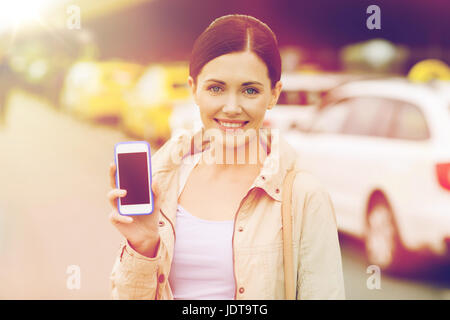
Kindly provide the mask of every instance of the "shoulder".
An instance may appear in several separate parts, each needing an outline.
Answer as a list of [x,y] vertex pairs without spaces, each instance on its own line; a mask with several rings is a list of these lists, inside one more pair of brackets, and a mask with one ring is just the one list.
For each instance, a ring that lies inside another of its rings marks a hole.
[[322,192],[326,192],[325,186],[323,184],[316,176],[307,171],[296,169],[297,172],[293,184],[293,190],[296,194],[301,193],[309,193]]
[[293,202],[296,206],[300,206],[303,210],[314,210],[320,207],[327,207],[332,209],[332,203],[330,195],[323,183],[314,175],[306,171],[298,170],[294,180],[292,189],[293,195]]
[[326,189],[323,183],[313,174],[306,170],[302,169],[301,163],[301,159],[299,155],[295,149],[281,136],[280,143],[282,157],[281,158],[284,167],[292,169],[296,172],[293,183],[292,188],[292,196],[297,199],[305,196],[309,196],[322,193],[327,193]]
[[[330,223],[336,227],[337,223],[335,212],[332,200],[330,195],[326,188],[319,179],[310,173],[305,171],[298,171],[293,184],[293,197],[292,201],[293,205],[296,209],[296,214],[299,221],[308,222],[317,221],[314,223],[322,224],[326,222]],[[302,221],[304,217],[307,221]]]
[[153,174],[162,171],[170,170],[173,166],[173,155],[179,144],[179,140],[171,138],[165,143],[155,152],[151,155],[152,172]]

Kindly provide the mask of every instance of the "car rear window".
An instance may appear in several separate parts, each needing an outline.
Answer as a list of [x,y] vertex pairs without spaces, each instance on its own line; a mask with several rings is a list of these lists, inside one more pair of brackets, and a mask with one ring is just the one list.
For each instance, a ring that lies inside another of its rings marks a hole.
[[422,112],[419,108],[414,105],[404,102],[398,102],[397,114],[395,124],[393,130],[393,136],[394,138],[410,140],[421,140],[428,139],[430,136],[429,129],[425,118]]
[[293,90],[286,90],[281,92],[277,104],[280,105],[285,105],[302,106],[315,105],[319,103],[325,92],[317,91]]
[[348,118],[351,106],[351,101],[347,100],[342,101],[328,105],[321,110],[316,116],[310,129],[311,132],[318,133],[322,133],[337,134],[342,133],[342,131]]
[[[380,133],[380,128],[382,128],[389,123],[389,114],[385,112],[381,112],[385,103],[382,99],[369,97],[352,98],[352,109],[348,121],[344,130],[344,133],[352,135],[373,136],[384,135]],[[380,116],[386,116],[387,118]]]

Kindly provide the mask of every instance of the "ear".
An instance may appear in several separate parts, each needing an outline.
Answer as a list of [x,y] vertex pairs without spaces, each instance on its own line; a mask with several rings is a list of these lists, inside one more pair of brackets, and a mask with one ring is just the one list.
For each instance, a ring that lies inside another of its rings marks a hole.
[[193,95],[195,95],[196,88],[196,84],[195,86],[194,81],[192,77],[190,76],[188,76],[188,84],[190,88]]
[[195,85],[194,80],[191,76],[188,76],[188,84],[190,88],[192,96],[194,99],[197,105],[198,105],[197,102],[196,92],[197,86]]
[[280,94],[282,90],[282,82],[280,81],[278,81],[275,86],[271,91],[271,99],[269,104],[267,108],[269,110],[273,108],[276,104],[278,100]]

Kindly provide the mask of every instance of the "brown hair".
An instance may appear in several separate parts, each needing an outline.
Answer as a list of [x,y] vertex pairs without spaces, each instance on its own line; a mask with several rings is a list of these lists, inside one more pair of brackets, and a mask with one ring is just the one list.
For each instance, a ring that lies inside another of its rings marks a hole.
[[204,65],[210,61],[222,55],[235,52],[242,52],[248,50],[255,53],[265,64],[268,70],[268,75],[271,81],[271,87],[274,88],[276,83],[280,80],[281,74],[281,59],[278,47],[278,43],[275,35],[267,25],[259,20],[251,16],[238,14],[233,14],[220,17],[214,20],[196,40],[191,55],[189,70],[189,74],[193,79],[195,84],[197,84],[197,78]]

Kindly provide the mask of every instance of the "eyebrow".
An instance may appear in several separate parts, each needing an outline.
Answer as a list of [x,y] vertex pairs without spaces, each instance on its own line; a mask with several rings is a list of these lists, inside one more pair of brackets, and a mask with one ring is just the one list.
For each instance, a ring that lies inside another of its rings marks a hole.
[[[245,86],[254,84],[258,85],[263,86],[263,84],[259,82],[255,81],[249,81],[251,82],[246,82],[242,83],[242,86]],[[220,80],[213,79],[209,79],[204,82],[215,82],[219,83],[223,85],[226,85],[226,83]]]

